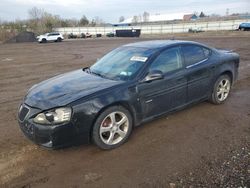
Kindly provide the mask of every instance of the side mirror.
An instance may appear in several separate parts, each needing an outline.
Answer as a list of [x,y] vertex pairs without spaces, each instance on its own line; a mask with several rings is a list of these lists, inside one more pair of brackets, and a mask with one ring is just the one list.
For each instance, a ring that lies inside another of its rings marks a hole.
[[87,69],[89,69],[89,67],[86,67],[82,68],[83,71]]
[[143,82],[148,82],[156,80],[163,79],[164,77],[163,72],[158,70],[152,70],[154,71],[150,71],[147,76],[143,79]]

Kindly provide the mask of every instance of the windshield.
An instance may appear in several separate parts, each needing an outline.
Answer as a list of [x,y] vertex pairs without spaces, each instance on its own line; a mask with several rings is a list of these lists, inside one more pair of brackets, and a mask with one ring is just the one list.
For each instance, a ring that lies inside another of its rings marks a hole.
[[142,48],[128,47],[121,47],[112,51],[106,55],[90,67],[90,71],[94,74],[110,79],[121,80],[128,80],[132,78],[142,67],[148,59],[153,53],[154,51],[151,49]]

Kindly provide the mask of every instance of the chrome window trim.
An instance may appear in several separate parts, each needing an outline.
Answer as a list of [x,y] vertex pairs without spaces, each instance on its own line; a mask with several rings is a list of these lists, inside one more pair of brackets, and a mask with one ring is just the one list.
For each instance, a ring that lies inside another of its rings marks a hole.
[[205,59],[191,65],[187,66],[186,65],[186,69],[191,68],[198,65],[203,63],[204,62],[208,60],[208,58]]

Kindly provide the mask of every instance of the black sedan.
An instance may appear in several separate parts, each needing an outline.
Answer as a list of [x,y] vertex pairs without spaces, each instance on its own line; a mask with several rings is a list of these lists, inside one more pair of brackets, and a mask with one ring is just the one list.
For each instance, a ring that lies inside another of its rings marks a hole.
[[208,100],[215,104],[223,104],[228,97],[231,87],[238,75],[239,55],[231,51],[220,50],[195,42],[171,40],[159,40],[134,43],[125,45],[110,52],[92,66],[57,76],[33,86],[28,92],[19,108],[18,117],[20,128],[27,137],[37,144],[51,148],[57,148],[76,143],[87,143],[92,142],[103,149],[110,149],[115,148],[127,141],[134,127],[170,112],[180,109],[197,102]]

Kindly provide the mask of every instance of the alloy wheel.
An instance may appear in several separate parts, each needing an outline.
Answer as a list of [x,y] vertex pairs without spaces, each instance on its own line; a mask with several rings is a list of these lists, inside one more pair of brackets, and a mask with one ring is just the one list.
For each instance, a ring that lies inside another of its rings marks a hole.
[[218,85],[217,90],[217,97],[220,102],[224,101],[228,96],[230,91],[230,82],[229,80],[224,78],[224,79],[221,80]]
[[124,113],[119,111],[115,111],[107,115],[102,122],[99,130],[99,134],[101,139],[105,144],[109,145],[113,145],[117,144],[123,140],[126,136],[128,132],[129,128],[129,122],[128,118]]

